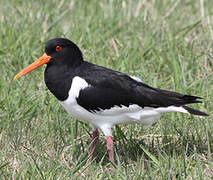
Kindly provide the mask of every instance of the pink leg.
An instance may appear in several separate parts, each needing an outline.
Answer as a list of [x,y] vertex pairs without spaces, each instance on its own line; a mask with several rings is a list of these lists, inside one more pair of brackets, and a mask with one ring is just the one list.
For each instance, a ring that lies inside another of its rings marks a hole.
[[113,144],[113,140],[111,136],[106,136],[105,139],[106,137],[107,145],[107,149],[109,156],[110,161],[113,162],[114,162],[114,157]]
[[97,130],[93,131],[91,145],[89,152],[89,154],[92,158],[97,142],[98,142],[99,134],[98,130],[96,129]]

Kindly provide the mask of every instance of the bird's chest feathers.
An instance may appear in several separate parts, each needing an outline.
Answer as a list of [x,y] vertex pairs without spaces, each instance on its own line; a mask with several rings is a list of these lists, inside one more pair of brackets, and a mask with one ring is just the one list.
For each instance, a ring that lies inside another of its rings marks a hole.
[[61,70],[59,69],[49,68],[48,70],[48,67],[45,71],[45,82],[48,88],[55,96],[58,100],[63,101],[67,99],[69,95],[69,91],[71,86],[72,78],[72,76],[67,72],[62,69]]

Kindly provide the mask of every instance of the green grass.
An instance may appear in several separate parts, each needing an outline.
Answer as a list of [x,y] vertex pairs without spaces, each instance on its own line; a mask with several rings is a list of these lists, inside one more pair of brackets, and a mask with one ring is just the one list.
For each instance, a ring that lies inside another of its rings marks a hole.
[[[135,179],[213,179],[213,124],[212,120],[213,104],[213,9],[213,0],[202,0],[172,1],[166,0],[138,1],[86,0],[78,1],[54,0],[50,1],[16,0],[0,0],[0,70],[1,74],[0,85],[0,179]],[[114,173],[110,172],[110,164],[106,154],[104,138],[102,134],[96,151],[97,159],[86,165],[91,130],[88,126],[69,117],[46,87],[43,80],[43,67],[13,82],[14,75],[44,53],[44,45],[47,40],[56,37],[66,37],[77,43],[82,50],[85,60],[139,77],[146,83],[153,86],[204,97],[203,104],[192,106],[209,113],[210,117],[204,118],[176,113],[172,113],[164,116],[151,127],[146,129],[139,125],[129,125],[116,127],[114,131],[116,162]]]

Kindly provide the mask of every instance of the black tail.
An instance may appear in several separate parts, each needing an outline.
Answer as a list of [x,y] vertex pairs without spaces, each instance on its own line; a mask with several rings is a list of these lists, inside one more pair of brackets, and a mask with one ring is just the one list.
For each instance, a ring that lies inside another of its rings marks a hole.
[[186,104],[197,103],[201,103],[203,102],[196,100],[199,99],[203,99],[201,97],[188,95],[183,95],[182,98],[183,101],[184,99],[185,103]]
[[167,95],[167,99],[172,100],[170,101],[171,105],[180,106],[181,106],[191,114],[201,116],[209,116],[209,115],[203,112],[192,108],[184,105],[188,104],[197,103],[202,103],[202,102],[198,100],[203,98],[197,96],[185,95],[178,93],[170,91],[165,90],[161,90],[162,93],[166,95]]
[[201,111],[191,108],[187,106],[181,106],[191,114],[201,116],[209,116],[209,115]]
[[[135,104],[138,104],[143,107],[145,106],[157,108],[160,107],[167,107],[171,106],[182,107],[189,113],[194,115],[203,116],[207,116],[209,115],[201,111],[191,108],[185,105],[196,103],[203,103],[199,100],[203,98],[196,96],[186,95],[172,91],[165,90],[151,87],[143,83],[140,83],[140,87],[139,85],[137,89],[136,87],[136,95],[137,93],[141,95],[136,101],[137,103]],[[141,104],[141,99],[143,100]]]
[[188,95],[181,94],[176,92],[170,91],[159,89],[157,89],[160,94],[157,96],[162,98],[166,106],[174,105],[175,106],[183,106],[187,104],[198,103],[203,103],[198,99],[202,99],[201,97]]

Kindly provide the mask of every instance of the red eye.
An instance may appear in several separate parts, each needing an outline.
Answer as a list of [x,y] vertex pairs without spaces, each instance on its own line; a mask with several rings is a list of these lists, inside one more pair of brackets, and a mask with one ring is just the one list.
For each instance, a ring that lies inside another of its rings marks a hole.
[[57,52],[61,50],[63,48],[60,46],[56,46],[56,50]]

